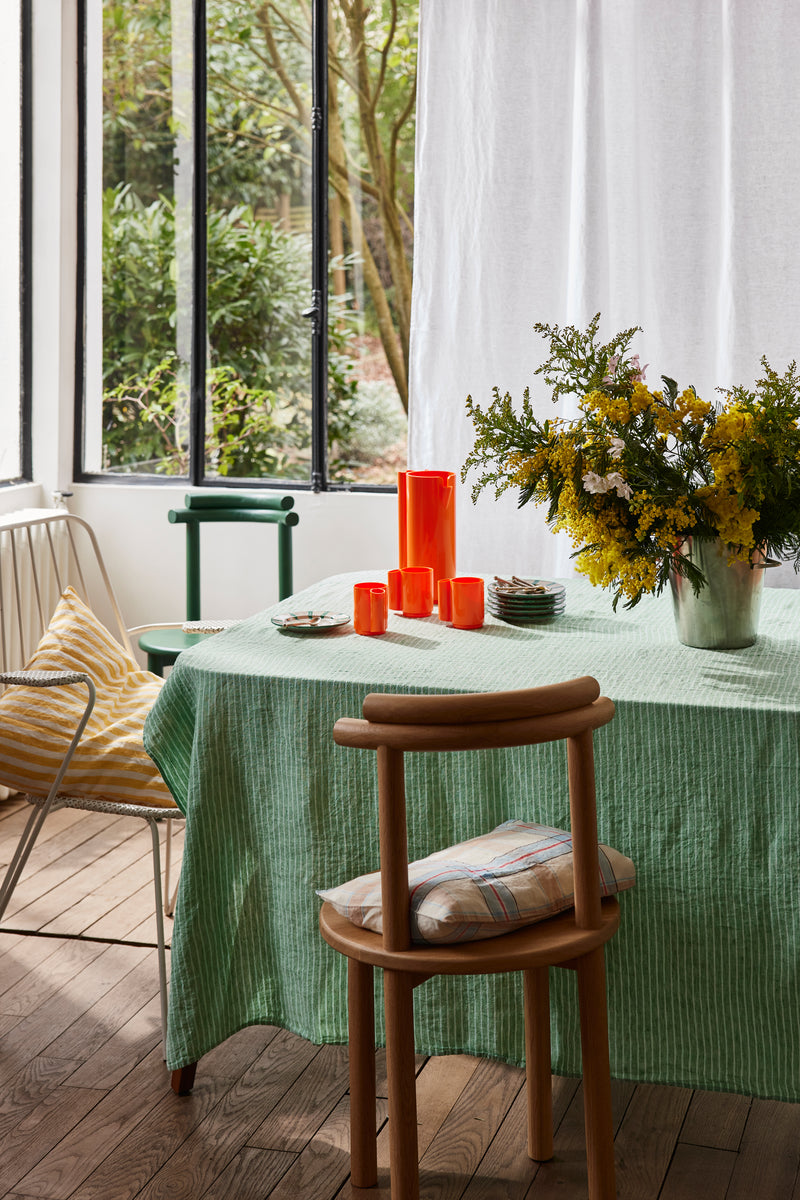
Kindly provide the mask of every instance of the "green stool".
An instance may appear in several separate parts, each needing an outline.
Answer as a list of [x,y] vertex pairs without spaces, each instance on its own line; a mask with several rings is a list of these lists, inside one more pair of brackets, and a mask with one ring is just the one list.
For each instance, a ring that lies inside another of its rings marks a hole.
[[[211,522],[253,522],[278,525],[279,599],[284,599],[293,592],[292,528],[299,523],[299,515],[292,511],[295,502],[291,496],[259,493],[239,493],[217,491],[185,495],[185,509],[169,510],[168,517],[170,523],[186,525],[186,622],[200,622],[200,524]],[[148,628],[139,635],[138,645],[147,655],[148,670],[162,676],[165,667],[173,664],[181,652],[202,640],[206,634],[186,632],[181,625]]]

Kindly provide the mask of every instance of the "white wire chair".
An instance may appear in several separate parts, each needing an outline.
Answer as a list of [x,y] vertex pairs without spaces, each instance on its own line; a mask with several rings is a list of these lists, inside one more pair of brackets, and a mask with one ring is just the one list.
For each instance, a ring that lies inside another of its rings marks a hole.
[[[88,675],[72,672],[27,671],[23,668],[43,635],[64,588],[71,585],[127,651],[134,653],[94,532],[86,521],[62,509],[30,509],[0,517],[0,693],[12,685],[52,688],[81,683],[87,687],[86,709],[72,733],[70,742],[46,796],[26,795],[32,810],[0,886],[0,918],[1,922],[41,829],[50,812],[65,807],[144,819],[151,830],[156,912],[156,948],[158,953],[162,1038],[166,1037],[167,985],[164,915],[171,915],[175,896],[169,897],[173,821],[184,819],[181,810],[146,803],[119,802],[62,792],[60,786],[95,703],[95,687]],[[163,888],[159,826],[166,821],[165,870]],[[98,938],[111,944],[125,939]],[[13,930],[18,933],[35,934],[37,930]]]

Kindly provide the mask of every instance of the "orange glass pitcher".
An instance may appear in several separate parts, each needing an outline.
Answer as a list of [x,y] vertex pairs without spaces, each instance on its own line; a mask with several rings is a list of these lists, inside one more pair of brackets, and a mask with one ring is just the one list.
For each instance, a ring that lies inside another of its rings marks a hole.
[[400,567],[430,566],[434,573],[434,595],[439,580],[455,576],[455,473],[444,471],[409,471],[398,472],[398,494]]

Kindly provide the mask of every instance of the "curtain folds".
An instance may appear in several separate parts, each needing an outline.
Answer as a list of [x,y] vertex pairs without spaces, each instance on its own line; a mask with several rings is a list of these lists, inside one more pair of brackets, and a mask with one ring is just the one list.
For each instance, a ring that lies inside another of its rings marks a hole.
[[[800,157],[793,146],[800,117],[800,9],[790,0],[719,0],[705,5],[693,0],[466,0],[421,0],[409,466],[459,470],[473,441],[464,409],[466,395],[486,402],[494,385],[518,398],[529,384],[540,415],[557,413],[533,371],[544,358],[545,343],[531,330],[535,321],[584,324],[599,310],[603,337],[633,324],[644,327],[634,346],[649,365],[648,383],[666,373],[712,400],[715,387],[755,381],[763,353],[781,372],[800,349]],[[459,490],[458,571],[569,574],[569,542],[548,532],[540,509],[516,510],[516,495],[470,501],[471,481]]]

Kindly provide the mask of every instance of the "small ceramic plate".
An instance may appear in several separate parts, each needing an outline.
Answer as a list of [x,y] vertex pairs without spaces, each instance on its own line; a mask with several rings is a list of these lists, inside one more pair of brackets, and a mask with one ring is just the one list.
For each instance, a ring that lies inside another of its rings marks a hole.
[[284,613],[271,617],[272,623],[287,631],[310,633],[325,631],[346,624],[350,619],[348,614],[325,611],[317,612],[308,611]]
[[492,601],[487,601],[487,609],[495,615],[517,619],[523,619],[541,616],[559,615],[565,611],[565,605],[551,606],[547,608],[523,608],[515,609],[493,604]]
[[200,620],[184,622],[182,626],[182,632],[189,634],[214,634],[224,631],[238,622],[232,619],[223,619],[221,620]]
[[565,596],[552,596],[513,598],[507,597],[500,594],[490,593],[488,597],[489,602],[511,609],[520,608],[524,609],[533,608],[546,608],[565,604]]
[[562,611],[555,611],[548,613],[516,615],[495,611],[490,609],[490,614],[507,623],[518,624],[533,624],[539,622],[549,622],[558,618],[562,615]]

